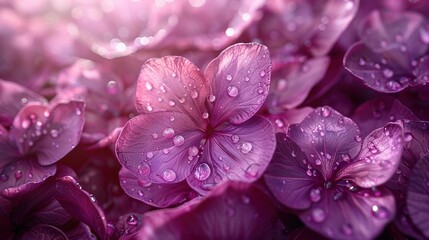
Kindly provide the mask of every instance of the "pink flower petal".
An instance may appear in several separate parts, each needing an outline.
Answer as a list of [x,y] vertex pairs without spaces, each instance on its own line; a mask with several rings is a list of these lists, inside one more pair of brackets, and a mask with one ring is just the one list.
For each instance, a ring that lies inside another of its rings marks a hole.
[[237,182],[230,182],[222,185],[213,190],[210,195],[203,199],[194,201],[174,209],[167,209],[151,212],[145,215],[143,219],[143,228],[138,232],[137,239],[170,239],[168,238],[180,239],[272,239],[278,223],[277,215],[268,196],[257,188],[247,183]]
[[102,209],[96,204],[94,199],[85,191],[81,189],[77,183],[71,176],[66,176],[61,178],[57,179],[55,197],[58,201],[67,211],[70,215],[86,224],[93,230],[97,237],[103,240],[107,239],[107,224]]
[[329,179],[333,174],[337,166],[337,163],[346,163],[355,157],[359,152],[361,145],[361,141],[360,132],[356,124],[350,119],[343,116],[332,108],[327,106],[320,107],[310,114],[301,123],[290,125],[288,132],[288,136],[299,146],[300,146],[306,155],[309,166],[317,170],[322,173],[325,179]]
[[204,195],[216,185],[227,180],[236,180],[248,182],[256,181],[263,173],[267,167],[272,157],[275,147],[275,137],[273,127],[269,121],[259,116],[255,116],[240,125],[227,125],[225,126],[208,139],[201,156],[196,164],[192,167],[190,175],[187,179],[190,186],[198,192]]
[[55,163],[73,149],[79,142],[84,122],[83,112],[85,103],[76,101],[59,103],[49,107],[42,105],[28,105],[24,107],[16,117],[12,128],[10,132],[11,136],[18,146],[22,155],[29,154],[37,155],[37,161],[42,165],[49,165]]
[[329,64],[329,59],[326,57],[320,57],[316,58],[308,59],[297,58],[290,62],[283,63],[281,67],[276,71],[273,71],[271,84],[270,93],[265,104],[268,108],[282,108],[291,109],[296,107],[302,103],[305,99],[313,86],[317,84],[322,79],[325,74]]
[[143,66],[138,80],[136,94],[136,106],[139,113],[146,113],[166,111],[184,113],[193,118],[196,124],[202,124],[203,118],[203,113],[207,112],[204,106],[208,93],[208,87],[205,78],[197,67],[188,60],[182,57],[163,57],[165,58],[152,59],[148,60]]
[[394,174],[400,162],[404,143],[403,129],[401,125],[394,123],[390,123],[383,127],[375,130],[364,139],[361,151],[355,161],[341,169],[338,174],[337,179],[343,178],[348,179],[352,179],[358,186],[368,188],[380,185],[388,181]]
[[331,239],[374,239],[393,218],[395,215],[395,200],[391,193],[384,189],[379,189],[376,194],[370,190],[362,190],[358,192],[343,192],[341,199],[334,200],[338,190],[331,190],[323,191],[320,200],[314,203],[311,208],[300,213],[300,217],[307,227]]
[[[188,175],[197,162],[198,156],[198,150],[203,134],[197,127],[193,121],[185,114],[177,112],[155,112],[153,113],[140,115],[128,121],[118,139],[116,146],[116,152],[120,162],[125,168],[139,178],[144,177],[148,177],[152,183],[175,183],[183,181]],[[196,148],[197,154],[189,151]]]
[[312,192],[318,192],[320,195],[321,188],[317,186],[321,176],[312,176],[312,173],[310,169],[310,177],[307,173],[307,158],[301,148],[283,133],[276,134],[277,142],[277,146],[272,161],[264,174],[265,182],[277,200],[286,206],[295,209],[306,209],[310,207],[312,203]]
[[192,199],[192,197],[197,195],[189,186],[185,181],[180,182],[171,184],[158,184],[152,183],[147,179],[140,179],[124,168],[122,168],[119,173],[120,182],[121,186],[128,195],[133,198],[141,201],[145,203],[159,208],[163,208],[172,206],[177,205]]
[[0,79],[0,92],[2,93],[0,96],[0,124],[5,125],[3,126],[8,126],[12,125],[13,119],[18,113],[21,108],[28,103],[34,102],[39,103],[46,103],[46,100],[41,96],[13,82],[4,81]]
[[215,126],[225,121],[228,121],[234,124],[240,124],[252,117],[260,108],[264,102],[268,94],[271,74],[271,61],[269,52],[266,46],[255,43],[250,43],[246,44],[236,44],[224,50],[219,56],[209,63],[205,71],[205,76],[211,83],[210,95],[208,96],[210,119],[211,124]]
[[408,192],[407,201],[409,213],[413,222],[423,233],[427,237],[429,237],[429,223],[427,220],[429,217],[429,157],[425,157],[421,158],[414,168],[413,172],[410,177],[410,183],[408,188]]

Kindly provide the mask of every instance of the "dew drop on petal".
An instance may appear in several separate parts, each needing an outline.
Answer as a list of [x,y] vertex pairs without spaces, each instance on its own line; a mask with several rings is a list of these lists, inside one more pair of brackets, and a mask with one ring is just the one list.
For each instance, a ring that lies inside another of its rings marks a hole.
[[211,173],[211,169],[207,163],[200,163],[196,168],[194,174],[195,178],[201,181],[203,181],[207,179],[210,175]]
[[154,155],[153,152],[147,152],[146,155],[147,158],[149,159],[153,158]]
[[175,134],[175,131],[171,128],[166,128],[163,133],[163,136],[166,138],[173,138]]
[[233,143],[237,143],[239,140],[240,139],[238,135],[232,135],[231,138]]
[[158,138],[158,134],[157,133],[153,133],[152,136],[153,139],[157,139]]
[[169,169],[167,169],[164,171],[162,176],[165,181],[170,182],[174,181],[176,178],[176,174],[173,170]]
[[198,155],[199,151],[199,149],[195,146],[193,146],[189,148],[188,152],[189,156],[192,156],[193,157]]
[[383,70],[383,75],[387,78],[391,78],[394,74],[392,70],[387,68]]
[[232,80],[232,76],[231,75],[227,75],[226,78],[226,80],[231,81]]
[[390,81],[386,82],[385,87],[388,90],[394,91],[398,91],[401,87],[401,86],[398,82],[391,80],[393,81]]
[[259,172],[259,166],[256,164],[252,164],[248,166],[246,170],[246,174],[251,177],[257,177],[257,176]]
[[182,135],[178,135],[173,138],[173,142],[174,146],[180,146],[184,144],[185,143],[185,139]]
[[227,88],[227,92],[228,96],[232,97],[236,97],[237,96],[239,91],[238,92],[238,88],[232,85]]
[[169,100],[168,105],[169,103],[169,106],[173,107],[173,106],[177,105],[176,104],[174,100]]
[[356,135],[354,139],[355,139],[356,142],[361,142],[362,140],[361,136],[359,135],[360,134]]
[[177,74],[174,72],[172,72],[171,75],[173,78],[177,77]]
[[326,215],[323,209],[319,208],[314,208],[311,213],[311,216],[314,221],[319,223],[324,221],[326,217]]
[[191,92],[191,96],[194,100],[195,99],[198,97],[198,92],[196,90],[192,90]]
[[321,113],[323,117],[329,117],[331,112],[330,111],[328,108],[322,107],[321,109]]
[[147,82],[146,81],[145,86],[148,91],[151,91],[153,89],[153,85],[149,82]]
[[364,58],[360,58],[359,60],[359,64],[360,66],[364,66],[366,64],[366,60]]
[[53,138],[58,138],[59,134],[58,130],[54,129],[51,129],[50,132],[50,136]]
[[1,174],[0,176],[0,180],[2,181],[6,181],[10,178],[5,174]]
[[208,119],[209,115],[209,113],[208,112],[204,112],[202,115],[203,120],[204,119]]
[[22,171],[19,170],[15,172],[15,178],[18,180],[22,178]]
[[216,98],[214,95],[210,95],[208,98],[209,102],[214,102]]
[[143,176],[147,176],[149,175],[151,170],[150,169],[149,165],[147,163],[143,162],[140,164],[139,164],[137,168],[138,168],[138,170],[139,174]]
[[321,161],[320,159],[316,159],[315,162],[316,165],[320,166],[322,162]]
[[341,157],[342,160],[346,162],[350,161],[351,159],[350,155],[348,154],[342,154]]
[[321,192],[320,188],[315,188],[317,189],[312,189],[310,192],[310,199],[312,202],[316,202],[320,201],[321,197]]
[[266,74],[266,72],[264,70],[260,72],[260,77],[264,77]]
[[413,138],[413,137],[412,133],[408,132],[404,134],[404,141],[406,142],[410,142]]
[[252,144],[248,142],[244,142],[241,146],[240,148],[241,152],[247,154],[245,153],[249,153],[252,150],[253,146]]
[[371,208],[372,213],[374,217],[385,219],[389,217],[389,212],[385,207],[376,205],[373,205]]

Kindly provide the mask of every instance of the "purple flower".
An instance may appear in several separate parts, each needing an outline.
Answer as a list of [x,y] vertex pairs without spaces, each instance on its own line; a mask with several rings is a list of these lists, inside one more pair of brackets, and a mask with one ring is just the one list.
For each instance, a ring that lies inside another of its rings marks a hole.
[[428,223],[429,215],[429,159],[428,155],[427,155],[418,161],[411,175],[410,179],[410,183],[408,188],[407,201],[409,213],[413,222],[424,235],[427,238],[429,238],[429,221]]
[[[33,187],[42,182],[48,177],[54,175],[57,169],[56,163],[76,146],[79,141],[84,121],[83,115],[84,103],[76,101],[51,103],[50,106],[45,102],[29,102],[21,108],[14,118],[11,126],[0,127],[0,190],[3,195],[9,195],[19,193],[25,189]],[[8,111],[0,113],[0,115],[6,116],[5,119],[11,119],[12,115],[16,110],[17,104],[28,101],[41,98],[15,84],[0,81],[0,88],[4,89],[7,95],[8,95],[17,102],[9,106],[5,106],[9,101],[1,102],[2,106],[0,110],[4,109]],[[26,98],[30,96],[33,98]]]
[[343,116],[329,107],[319,107],[299,124],[290,125],[288,134],[277,133],[277,148],[272,161],[265,175],[266,183],[277,199],[286,206],[299,211],[298,214],[307,227],[329,238],[344,239],[373,239],[395,215],[395,203],[393,195],[386,189],[380,186],[389,180],[396,170],[401,158],[403,142],[403,130],[400,124],[390,123],[381,128],[375,130],[362,140],[358,126],[350,119]]
[[160,210],[151,212],[144,215],[142,222],[143,227],[136,234],[136,239],[275,239],[275,237],[281,238],[279,230],[280,223],[270,198],[258,188],[248,183],[238,182],[231,181],[223,184],[215,188],[207,197],[194,200],[177,208]]
[[137,85],[136,98],[136,106],[140,115],[130,120],[125,126],[117,141],[116,152],[120,162],[134,177],[147,183],[166,184],[179,183],[185,180],[194,190],[203,195],[217,184],[229,180],[237,180],[252,182],[259,178],[268,165],[275,148],[275,140],[274,129],[268,120],[255,114],[263,103],[268,93],[271,70],[270,56],[266,46],[254,43],[233,45],[225,50],[208,65],[204,73],[186,59],[181,57],[167,57],[149,60],[143,65]]
[[344,67],[359,78],[363,80],[366,85],[378,91],[390,93],[394,92],[398,92],[409,86],[424,85],[429,82],[429,74],[427,69],[429,65],[429,58],[427,54],[429,39],[429,26],[427,21],[421,14],[414,12],[406,12],[402,13],[373,11],[362,21],[358,30],[361,41],[356,43],[350,47],[344,59]]

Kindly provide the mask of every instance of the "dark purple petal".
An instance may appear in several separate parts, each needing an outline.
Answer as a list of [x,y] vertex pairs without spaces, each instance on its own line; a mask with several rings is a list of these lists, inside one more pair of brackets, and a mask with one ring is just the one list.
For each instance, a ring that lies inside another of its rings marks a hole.
[[[410,85],[414,86],[419,85],[424,85],[429,84],[429,56],[425,56],[421,58],[420,58],[417,65],[412,73],[416,76],[415,81],[410,82]],[[429,31],[428,33],[428,39],[429,37]]]
[[234,182],[230,182],[222,185],[215,189],[205,198],[199,201],[194,201],[174,209],[168,209],[150,212],[145,215],[143,219],[143,227],[139,232],[138,239],[167,239],[171,238],[178,239],[273,239],[272,235],[276,228],[278,221],[277,215],[270,201],[269,197],[257,188],[247,183]]
[[196,66],[188,60],[182,57],[163,57],[165,58],[149,59],[143,66],[138,80],[136,94],[136,106],[139,113],[146,113],[167,111],[183,113],[193,118],[197,124],[202,124],[203,119],[203,113],[207,112],[204,103],[208,95],[208,87],[204,76]]
[[306,209],[310,207],[313,201],[316,201],[322,190],[319,185],[320,179],[321,176],[313,176],[313,171],[307,168],[307,158],[301,148],[283,133],[276,133],[277,145],[273,158],[264,175],[265,181],[267,185],[277,200],[286,206],[295,209]]
[[324,107],[319,107],[300,123],[296,124],[290,125],[288,132],[288,136],[303,150],[307,158],[308,166],[309,170],[315,169],[321,173],[326,179],[330,179],[339,163],[346,163],[355,157],[359,152],[361,145],[361,141],[360,132],[356,124],[350,119],[343,116],[332,108],[326,106]]
[[4,81],[0,79],[0,124],[5,125],[3,126],[8,126],[12,125],[13,119],[18,113],[21,108],[28,103],[34,102],[39,103],[46,103],[46,100],[41,96],[13,82]]
[[393,195],[388,191],[384,189],[380,189],[375,192],[371,190],[361,190],[357,192],[346,191],[341,193],[341,198],[337,198],[338,190],[323,190],[319,201],[313,203],[312,207],[300,213],[301,220],[311,229],[331,239],[373,239],[383,230],[384,226],[394,218],[395,214],[395,201]]
[[307,59],[297,58],[289,63],[285,63],[277,70],[272,72],[272,78],[271,82],[270,93],[265,104],[269,108],[282,108],[291,109],[296,107],[302,103],[305,99],[313,86],[321,80],[325,74],[329,64],[329,59],[326,57],[319,57],[317,58]]
[[378,128],[382,127],[389,122],[393,122],[397,120],[417,120],[416,116],[412,113],[413,112],[401,103],[401,102],[394,98],[390,97],[383,97],[368,101],[356,108],[353,114],[352,118],[358,125],[361,131],[363,137],[365,137],[374,130]]
[[197,195],[189,186],[186,181],[176,183],[164,184],[159,184],[151,183],[149,179],[142,179],[137,177],[130,172],[124,168],[122,168],[119,173],[120,183],[123,190],[131,197],[141,201],[145,203],[156,207],[163,208],[172,206],[180,204],[187,201]]
[[409,213],[414,224],[423,232],[425,236],[429,238],[429,221],[428,223],[429,215],[429,157],[425,157],[421,158],[415,166],[413,171],[410,177],[410,183],[408,189],[408,194],[407,201]]
[[268,94],[271,74],[271,61],[268,49],[263,45],[255,43],[249,43],[245,44],[236,44],[224,50],[219,56],[209,63],[205,71],[205,76],[211,83],[210,95],[208,97],[210,119],[210,123],[215,126],[225,121],[228,121],[234,124],[240,124],[252,117],[260,108],[264,102]]
[[429,27],[428,23],[422,15],[414,12],[403,12],[403,13],[384,11],[383,12],[375,10],[370,13],[361,23],[358,30],[360,38],[368,48],[377,53],[394,50],[402,52],[404,59],[400,61],[408,61],[408,65],[411,65],[411,61],[421,56],[427,51],[429,40]]
[[81,189],[76,181],[71,177],[68,176],[57,179],[55,197],[59,202],[67,211],[70,215],[88,225],[100,239],[107,239],[107,225],[105,217],[103,212],[97,205],[94,198],[86,192]]
[[36,159],[30,158],[27,159],[4,162],[0,165],[1,166],[0,171],[0,184],[1,194],[5,196],[10,196],[23,193],[28,191],[36,187],[40,183],[44,181],[49,177],[54,175],[56,173],[57,169],[56,165],[52,165],[44,166],[39,164]]
[[14,228],[10,220],[10,215],[12,214],[13,208],[13,203],[9,200],[0,196],[0,231],[5,239],[13,239],[14,233]]
[[364,139],[361,151],[356,158],[351,164],[347,165],[338,172],[337,179],[350,179],[360,187],[369,188],[383,184],[389,180],[395,173],[399,165],[401,159],[404,143],[403,128],[400,124],[390,123],[383,127],[375,130]]
[[57,228],[51,225],[42,224],[32,227],[27,230],[22,234],[19,237],[20,240],[32,240],[36,239],[41,240],[68,240],[67,236],[64,233],[64,232]]
[[[197,154],[203,135],[189,116],[178,112],[154,112],[156,113],[143,114],[133,118],[126,124],[118,139],[116,146],[116,152],[120,162],[125,168],[139,178],[149,178],[151,183],[175,183],[183,181],[190,174],[191,170],[196,164],[199,157]],[[193,149],[196,149],[197,153],[195,154]]]
[[271,123],[266,119],[260,116],[255,116],[240,125],[225,125],[209,138],[203,150],[200,150],[202,154],[197,163],[192,167],[191,172],[187,180],[190,186],[198,192],[204,195],[216,185],[227,180],[235,180],[247,182],[252,182],[257,180],[263,173],[271,160],[275,147],[275,132]]

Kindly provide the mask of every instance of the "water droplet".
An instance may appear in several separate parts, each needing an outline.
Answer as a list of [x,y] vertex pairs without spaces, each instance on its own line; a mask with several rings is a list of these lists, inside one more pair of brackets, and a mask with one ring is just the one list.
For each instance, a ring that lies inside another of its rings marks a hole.
[[250,79],[247,75],[244,80],[245,80],[245,82],[251,81],[250,80]]
[[171,106],[172,107],[176,105],[175,101],[173,100],[169,100],[169,104],[168,102],[169,106]]
[[263,69],[260,73],[260,77],[264,77],[266,74],[266,73]]
[[210,95],[208,99],[209,101],[210,102],[214,102],[216,98],[214,95]]
[[171,128],[166,128],[163,133],[163,136],[166,138],[173,138],[175,134],[175,131]]
[[107,92],[112,95],[117,94],[118,92],[118,85],[116,81],[109,81],[107,84]]
[[239,140],[240,139],[238,135],[232,135],[231,138],[233,143],[237,143]]
[[10,178],[5,174],[1,174],[0,176],[0,180],[2,181],[6,181]]
[[246,170],[247,175],[251,177],[257,177],[259,172],[259,166],[256,164],[252,164],[248,166]]
[[153,111],[153,107],[149,104],[151,103],[147,103],[147,107],[146,107],[149,112],[152,112]]
[[174,116],[170,116],[169,118],[170,122],[172,122],[176,119],[175,118]]
[[163,150],[164,155],[165,154],[169,154],[170,150],[171,149],[166,148],[164,149]]
[[177,74],[174,72],[172,72],[171,75],[173,78],[177,77]]
[[390,81],[386,82],[385,87],[388,90],[394,91],[398,91],[401,87],[401,86],[398,82],[391,80],[393,81]]
[[197,91],[196,90],[192,90],[191,93],[191,97],[194,99],[196,99],[198,96],[199,95]]
[[371,207],[372,213],[373,215],[378,218],[382,218],[385,219],[389,217],[389,212],[385,207],[376,205],[374,205]]
[[51,129],[50,132],[51,137],[54,138],[58,138],[59,134],[58,130],[54,129]]
[[253,146],[252,144],[248,142],[244,142],[241,146],[240,150],[242,151],[240,152],[247,154],[245,153],[249,153],[252,150]]
[[148,164],[144,162],[142,162],[142,163],[138,165],[138,170],[139,174],[143,176],[147,176],[149,175],[151,170]]
[[364,66],[366,64],[366,60],[364,58],[360,58],[359,60],[359,64],[360,66]]
[[185,102],[185,98],[184,97],[180,97],[182,98],[179,98],[179,102],[183,104]]
[[149,159],[153,158],[154,155],[153,152],[147,152],[146,157]]
[[211,169],[207,163],[200,163],[196,168],[194,174],[195,178],[201,181],[203,181],[207,179],[210,175],[211,173]]
[[429,31],[425,28],[423,27],[419,29],[419,31],[420,39],[421,39],[423,43],[428,44],[429,42]]
[[143,191],[139,190],[138,193],[139,196],[142,197],[145,195]]
[[147,82],[146,81],[145,86],[148,91],[151,91],[153,89],[153,85],[149,82]]
[[235,33],[235,29],[230,27],[226,29],[225,33],[228,37],[232,37]]
[[410,142],[413,138],[413,137],[412,133],[408,132],[404,134],[404,141],[406,142]]
[[331,112],[328,108],[324,107],[321,108],[321,113],[323,117],[329,117]]
[[93,195],[93,194],[88,195],[90,196],[90,200],[93,202],[96,202],[96,199]]
[[165,181],[170,182],[174,181],[176,178],[176,174],[173,170],[169,169],[167,169],[163,172],[163,176],[162,176]]
[[232,80],[232,76],[231,75],[227,75],[226,78],[226,80],[231,81]]
[[199,151],[199,149],[195,146],[193,146],[189,148],[188,153],[189,155],[193,157],[198,155]]
[[320,159],[316,159],[315,162],[316,165],[320,166],[322,162],[321,161]]
[[361,136],[359,135],[360,134],[356,135],[354,139],[355,139],[356,142],[361,142],[362,140]]
[[153,139],[157,139],[158,138],[158,134],[157,133],[153,133],[152,136]]
[[343,161],[347,162],[351,160],[351,158],[349,154],[342,154],[341,157]]
[[230,97],[236,97],[238,94],[238,88],[232,85],[228,87],[227,92]]
[[383,70],[383,75],[387,78],[391,78],[394,74],[394,72],[390,69],[387,68]]
[[76,109],[76,115],[81,115],[82,113],[81,109],[77,108],[79,109]]
[[278,128],[283,128],[284,126],[284,122],[280,119],[276,119],[275,121],[275,125],[276,124]]
[[317,189],[312,189],[310,192],[310,199],[312,202],[316,202],[320,201],[321,197],[321,192],[320,188],[315,188]]
[[179,135],[175,136],[173,140],[173,144],[176,146],[180,146],[184,144],[185,143],[185,139],[182,135]]
[[326,215],[323,209],[319,208],[314,208],[311,213],[311,216],[314,221],[319,223],[325,220],[326,216]]
[[202,115],[203,120],[204,119],[208,119],[209,115],[209,113],[208,112],[204,112]]

